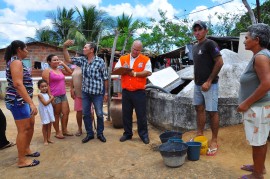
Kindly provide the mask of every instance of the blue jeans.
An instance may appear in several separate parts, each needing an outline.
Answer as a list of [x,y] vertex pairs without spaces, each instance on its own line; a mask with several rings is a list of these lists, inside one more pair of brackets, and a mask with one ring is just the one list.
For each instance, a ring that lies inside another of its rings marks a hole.
[[94,136],[93,128],[92,123],[91,110],[91,105],[93,102],[95,110],[95,111],[97,118],[97,135],[99,135],[103,134],[104,128],[103,109],[103,96],[102,94],[98,95],[94,95],[84,92],[82,92],[82,101],[83,111],[82,109],[83,114],[83,118],[85,127],[87,134],[87,135]]

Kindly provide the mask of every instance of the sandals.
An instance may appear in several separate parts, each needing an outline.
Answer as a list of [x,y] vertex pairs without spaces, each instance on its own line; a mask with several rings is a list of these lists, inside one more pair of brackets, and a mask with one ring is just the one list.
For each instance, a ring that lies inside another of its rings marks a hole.
[[16,143],[10,142],[4,146],[0,148],[0,150],[2,150],[13,146],[17,144],[14,144]]
[[18,166],[18,168],[23,168],[36,166],[41,162],[38,160],[33,160],[31,164],[23,166]]
[[31,154],[27,154],[24,156],[29,157],[39,157],[40,155],[40,153],[39,152],[35,152]]
[[244,175],[237,179],[263,179],[264,178],[263,175],[257,176],[253,173],[252,174],[246,175]]
[[215,156],[218,150],[218,144],[216,147],[211,149],[212,148],[208,148],[206,155],[209,156]]
[[56,135],[54,137],[58,139],[64,139],[66,137],[62,136]]
[[75,132],[77,133],[74,135],[78,137],[82,135],[82,132],[78,131],[79,132]]
[[73,134],[68,132],[62,134],[65,136],[73,136]]
[[[254,166],[255,165],[243,165],[240,169],[251,172],[253,172]],[[266,169],[264,169],[263,172],[263,174],[266,174]]]

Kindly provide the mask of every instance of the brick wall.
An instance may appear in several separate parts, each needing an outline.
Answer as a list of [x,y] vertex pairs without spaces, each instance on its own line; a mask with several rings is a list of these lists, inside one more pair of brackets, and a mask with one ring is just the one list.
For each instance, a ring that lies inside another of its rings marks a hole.
[[[38,69],[34,69],[34,63],[35,61],[42,62],[46,62],[46,57],[50,54],[54,54],[58,56],[60,60],[64,60],[63,53],[63,49],[59,47],[51,45],[45,43],[37,42],[27,43],[27,48],[29,52],[28,57],[31,61],[32,65],[32,76],[35,77],[40,77],[42,72],[42,70]],[[5,49],[0,49],[0,71],[4,71],[6,68],[6,63],[4,59],[4,57]],[[75,51],[69,51],[71,57],[75,55]]]

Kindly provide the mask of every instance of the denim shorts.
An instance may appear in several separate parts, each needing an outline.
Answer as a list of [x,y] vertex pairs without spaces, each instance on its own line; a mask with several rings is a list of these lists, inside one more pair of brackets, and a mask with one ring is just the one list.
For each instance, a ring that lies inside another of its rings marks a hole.
[[204,105],[206,111],[218,111],[218,83],[214,84],[212,84],[209,90],[205,92],[206,91],[202,91],[202,87],[198,85],[194,85],[194,92],[193,101],[193,105]]
[[25,104],[18,105],[16,101],[15,100],[14,105],[12,105],[8,103],[6,103],[6,108],[10,110],[15,120],[19,120],[26,119],[31,117],[31,111],[30,107],[28,103],[23,103]]
[[56,96],[54,98],[54,104],[59,104],[65,101],[67,101],[67,99],[66,94],[62,95]]

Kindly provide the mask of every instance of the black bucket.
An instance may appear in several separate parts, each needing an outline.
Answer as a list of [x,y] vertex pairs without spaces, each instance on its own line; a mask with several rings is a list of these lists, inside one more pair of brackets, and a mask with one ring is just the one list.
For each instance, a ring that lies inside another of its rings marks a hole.
[[163,133],[159,136],[162,143],[168,142],[167,141],[171,138],[177,138],[182,139],[182,132],[171,131],[167,131]]
[[184,163],[186,156],[188,148],[188,145],[184,143],[180,142],[177,142],[169,141],[164,143],[159,146],[159,150],[163,158],[164,164],[170,167],[176,167],[180,166]]

